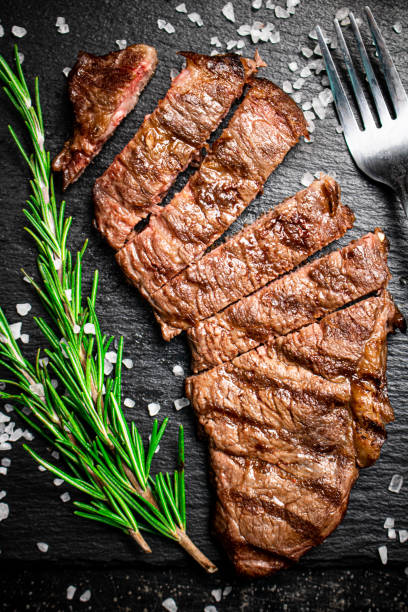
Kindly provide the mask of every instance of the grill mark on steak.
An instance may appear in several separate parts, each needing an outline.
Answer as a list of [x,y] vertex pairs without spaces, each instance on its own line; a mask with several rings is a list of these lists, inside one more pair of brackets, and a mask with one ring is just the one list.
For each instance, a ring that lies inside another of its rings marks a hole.
[[136,106],[140,94],[154,73],[157,63],[157,54],[154,48],[144,45],[133,45],[125,49],[100,56],[80,52],[76,63],[69,75],[68,83],[69,95],[74,109],[74,135],[66,141],[62,150],[55,158],[52,165],[54,171],[63,173],[63,190],[79,178],[93,158],[95,157],[123,119]]
[[240,97],[247,79],[261,66],[265,65],[257,53],[254,60],[239,57],[233,54],[220,55],[213,57],[186,52],[187,67],[174,79],[166,95],[151,114],[146,116],[137,133],[100,178],[96,182],[94,187],[95,221],[99,230],[113,248],[120,249],[128,238],[136,224],[150,213],[160,210],[159,204],[179,174],[193,161],[199,158],[202,147],[227,113],[234,100]]
[[350,210],[340,202],[340,188],[332,177],[323,176],[308,187],[289,198],[214,250],[205,255],[196,263],[189,266],[148,298],[155,311],[155,316],[161,326],[163,337],[168,340],[189,327],[221,310],[242,297],[251,293],[295,267],[308,257],[345,233],[353,224],[354,216]]
[[269,175],[281,162],[287,153],[306,132],[306,125],[303,115],[291,98],[272,83],[264,79],[252,79],[244,100],[234,114],[227,127],[213,145],[198,170],[191,178],[182,191],[175,195],[169,204],[151,216],[149,224],[143,231],[134,235],[116,255],[116,259],[130,282],[136,286],[147,299],[188,265],[198,259],[232,223],[259,192]]
[[[270,338],[266,344],[212,369],[186,379],[186,393],[210,442],[210,456],[217,496],[215,528],[237,569],[246,575],[265,575],[287,566],[286,559],[295,560],[330,534],[344,517],[351,488],[358,475],[357,465],[367,465],[377,458],[384,439],[385,423],[393,418],[386,390],[386,335],[397,327],[404,328],[404,321],[387,291],[326,316],[318,323],[313,323],[284,337]],[[310,433],[311,439],[321,440],[325,452],[320,455],[303,443]],[[292,400],[278,403],[275,398],[281,390],[285,396],[289,389]],[[282,556],[269,559],[266,552]],[[272,382],[268,394],[268,378]],[[291,427],[285,432],[286,422]],[[333,402],[326,401],[331,394]]]
[[390,276],[387,264],[387,241],[380,229],[352,242],[341,250],[333,252],[267,285],[251,295],[233,304],[220,313],[199,323],[187,331],[193,357],[192,367],[194,372],[219,364],[264,342],[270,337],[283,335],[331,312],[354,300],[386,286]]

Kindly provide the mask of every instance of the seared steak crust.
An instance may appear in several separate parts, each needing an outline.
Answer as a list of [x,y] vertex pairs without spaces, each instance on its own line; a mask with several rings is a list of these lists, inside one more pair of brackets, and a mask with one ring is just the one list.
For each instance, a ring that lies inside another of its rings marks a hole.
[[177,194],[169,204],[151,217],[149,224],[141,233],[135,234],[115,257],[128,278],[147,298],[192,262],[198,259],[205,251],[231,224],[262,189],[264,182],[302,135],[306,133],[306,125],[303,115],[289,96],[272,83],[264,79],[252,79],[247,94],[222,134],[213,145],[200,167],[181,192]]
[[331,312],[358,298],[385,287],[390,277],[387,262],[387,242],[384,235],[379,229],[357,240],[338,251],[333,252],[267,285],[253,294],[233,304],[220,313],[199,323],[187,331],[193,355],[193,372],[221,363],[266,341],[269,337],[283,335]]
[[[210,442],[210,457],[217,497],[215,528],[238,571],[251,576],[266,575],[288,565],[325,538],[336,528],[345,513],[351,488],[358,475],[357,464],[365,465],[377,459],[384,436],[378,436],[376,449],[362,436],[359,427],[363,419],[380,424],[385,436],[384,425],[393,418],[386,392],[386,335],[397,326],[402,326],[402,318],[386,291],[379,296],[364,300],[287,336],[271,339],[264,345],[217,367],[186,380],[186,389],[199,421]],[[365,384],[368,377],[371,385],[364,397],[354,394],[355,385]],[[372,410],[374,400],[376,412]]]
[[140,94],[154,73],[157,63],[157,55],[154,48],[144,45],[133,45],[125,49],[102,56],[80,52],[76,63],[69,75],[68,84],[70,98],[73,106],[75,120],[73,136],[65,143],[62,150],[53,161],[53,170],[63,172],[63,186],[64,190],[81,175],[87,166],[98,153],[121,121],[136,106]]
[[262,63],[257,56],[254,61],[229,54],[212,57],[193,53],[183,53],[187,60],[187,66],[173,81],[169,90],[152,114],[148,115],[134,137],[95,184],[94,195],[96,226],[114,249],[121,248],[136,224],[150,213],[154,211],[178,175],[198,156],[207,139],[226,114],[234,100],[240,96],[247,79]]
[[150,303],[155,309],[155,315],[162,328],[163,337],[168,340],[189,327],[221,310],[233,302],[251,293],[295,267],[308,257],[345,233],[353,225],[354,215],[340,200],[340,189],[335,180],[327,176],[323,176],[308,187],[280,204],[217,248],[211,251],[196,263],[191,265],[150,296]]

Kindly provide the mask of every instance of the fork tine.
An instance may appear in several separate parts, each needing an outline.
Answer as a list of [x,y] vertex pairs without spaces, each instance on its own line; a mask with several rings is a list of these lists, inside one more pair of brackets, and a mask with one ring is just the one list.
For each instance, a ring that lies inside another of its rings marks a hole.
[[333,95],[337,110],[344,132],[346,139],[351,137],[354,132],[358,132],[360,131],[339,76],[330,52],[327,45],[324,40],[323,34],[320,26],[316,26],[316,32],[325,63],[326,69]]
[[374,99],[375,104],[381,124],[383,124],[391,119],[390,114],[379,85],[366,49],[358,26],[353,14],[350,12],[349,16],[354,34],[367,78],[370,89]]
[[336,18],[334,21],[336,31],[340,46],[349,75],[355,96],[363,121],[364,127],[375,127],[375,123],[359,79],[356,72],[350,53],[345,40],[339,23]]
[[386,46],[385,41],[369,7],[365,6],[365,11],[378,54],[382,69],[397,116],[399,112],[406,111],[408,107],[408,98],[392,59]]

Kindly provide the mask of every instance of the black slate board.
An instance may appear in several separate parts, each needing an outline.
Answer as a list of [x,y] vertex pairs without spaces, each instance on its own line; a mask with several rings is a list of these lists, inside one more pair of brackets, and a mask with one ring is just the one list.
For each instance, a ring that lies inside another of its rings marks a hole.
[[[211,495],[207,480],[206,445],[197,439],[192,411],[188,408],[176,414],[171,400],[184,395],[183,382],[172,374],[173,364],[180,363],[188,373],[189,356],[185,340],[179,337],[167,344],[162,340],[150,309],[124,280],[110,251],[92,228],[91,190],[93,183],[132,136],[146,113],[151,111],[170,85],[170,70],[181,66],[178,50],[210,52],[210,36],[218,35],[222,41],[238,38],[234,28],[256,19],[273,21],[281,31],[281,44],[259,44],[260,53],[270,66],[261,73],[281,85],[284,80],[295,80],[287,65],[289,61],[307,62],[298,53],[299,46],[316,46],[307,35],[318,21],[331,35],[334,12],[344,3],[304,0],[290,19],[278,21],[271,10],[252,11],[249,2],[235,0],[236,26],[220,15],[224,0],[186,2],[189,10],[199,11],[206,25],[201,29],[173,9],[179,1],[125,0],[120,3],[104,0],[42,2],[19,0],[2,2],[0,17],[6,33],[0,40],[0,51],[10,60],[12,47],[16,40],[25,56],[24,69],[29,80],[39,74],[49,150],[55,155],[70,131],[71,117],[62,68],[73,65],[79,49],[101,54],[116,48],[115,39],[153,44],[159,52],[159,67],[136,108],[124,122],[83,177],[67,192],[68,209],[74,218],[70,245],[77,249],[88,235],[90,240],[86,262],[89,270],[100,269],[100,295],[97,309],[107,332],[125,335],[125,354],[134,360],[134,368],[126,373],[124,381],[125,395],[136,400],[136,407],[126,412],[147,432],[151,423],[146,407],[149,401],[160,401],[162,408],[160,416],[172,416],[156,465],[163,466],[174,456],[177,424],[182,422],[186,430],[189,534],[214,561],[223,563],[224,557],[210,536]],[[0,524],[1,562],[45,561],[35,542],[44,541],[50,545],[45,559],[57,562],[117,562],[147,567],[164,565],[188,567],[189,561],[175,545],[152,537],[153,555],[143,557],[125,536],[73,516],[71,504],[62,504],[58,497],[67,487],[56,488],[48,474],[39,472],[18,443],[14,443],[12,452],[2,453],[13,460],[7,477],[0,476],[0,489],[6,489],[11,516]],[[376,466],[363,471],[353,491],[345,521],[328,540],[305,557],[294,572],[312,568],[340,569],[351,565],[379,568],[377,546],[388,544],[390,562],[402,573],[408,562],[408,546],[388,540],[382,525],[386,516],[394,516],[397,528],[407,528],[408,472],[405,442],[408,431],[408,418],[406,414],[407,339],[399,333],[389,339],[388,375],[390,396],[397,421],[388,427],[389,439]],[[393,276],[389,288],[403,312],[408,313],[408,285],[403,282],[408,273],[408,223],[391,192],[365,178],[354,166],[341,135],[336,133],[337,119],[331,106],[324,121],[316,121],[313,144],[300,143],[266,184],[264,194],[255,201],[230,230],[235,231],[301,187],[300,180],[305,171],[324,171],[338,176],[344,200],[357,213],[355,227],[339,242],[340,246],[379,225],[384,228],[391,243],[390,266]],[[40,311],[39,305],[18,272],[21,267],[33,272],[34,247],[23,229],[22,204],[27,195],[27,173],[5,130],[10,121],[22,133],[19,119],[2,96],[0,128],[1,181],[0,186],[0,262],[1,303],[11,321],[18,321],[14,304],[29,301],[34,310],[23,321],[23,331],[31,334],[27,354],[33,354],[40,338],[29,318]],[[407,61],[408,24],[404,0],[394,1],[386,12],[379,0],[370,3],[378,18],[404,83],[408,87]],[[399,496],[386,491],[393,473],[403,474],[407,480]],[[309,78],[302,89],[304,101],[319,90],[322,75]],[[177,29],[173,36],[157,28],[157,18],[168,19]],[[70,26],[69,35],[58,34],[54,21],[61,14]],[[9,33],[13,24],[26,27],[28,34],[18,41]],[[354,0],[346,3],[361,15],[363,2]],[[398,36],[391,27],[399,19],[404,31]],[[43,452],[45,444],[37,437],[32,445]],[[245,51],[253,53],[254,47],[247,37]],[[177,181],[176,189],[185,183],[186,175]]]

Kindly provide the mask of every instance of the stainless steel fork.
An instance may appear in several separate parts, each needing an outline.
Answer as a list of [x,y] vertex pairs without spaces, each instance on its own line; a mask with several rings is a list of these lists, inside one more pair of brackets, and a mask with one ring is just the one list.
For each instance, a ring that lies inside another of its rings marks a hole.
[[381,33],[369,7],[365,7],[365,11],[380,63],[395,113],[395,119],[391,116],[376,77],[365,47],[354,15],[350,13],[351,24],[378,116],[380,127],[378,127],[372,114],[355,68],[338,20],[335,20],[335,27],[363,124],[363,130],[359,127],[348,100],[332,57],[324,38],[321,28],[317,26],[316,30],[340,121],[348,148],[358,167],[371,178],[391,187],[400,199],[406,215],[408,218],[408,98]]

